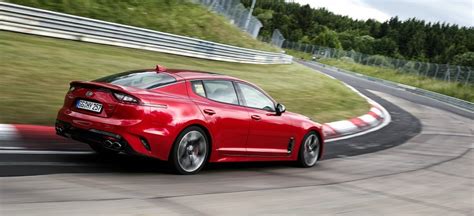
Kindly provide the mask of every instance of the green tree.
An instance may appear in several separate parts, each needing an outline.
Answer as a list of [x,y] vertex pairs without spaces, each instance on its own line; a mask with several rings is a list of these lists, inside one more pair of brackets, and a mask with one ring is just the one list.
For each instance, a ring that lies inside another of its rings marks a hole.
[[465,53],[454,56],[452,63],[453,64],[455,65],[468,66],[474,67],[474,52],[465,52]]
[[372,37],[368,35],[365,35],[361,36],[355,37],[354,44],[354,50],[367,54],[373,54],[373,46],[375,39]]
[[346,50],[353,50],[355,47],[355,39],[356,35],[355,32],[351,31],[345,31],[338,34],[338,38],[341,43],[343,49]]
[[336,32],[328,29],[326,29],[326,30],[322,32],[315,37],[313,41],[313,43],[317,45],[329,47],[339,49],[343,48],[342,47],[340,40],[339,42],[338,36]]
[[306,35],[304,36],[297,42],[305,44],[310,44],[311,43],[311,39],[307,36]]
[[398,48],[398,47],[395,41],[387,37],[380,39],[376,39],[373,44],[373,52],[382,55],[394,57],[396,53]]
[[[313,9],[307,5],[285,2],[285,0],[273,0],[271,1],[257,1],[257,8],[274,11],[270,26],[264,26],[261,34],[271,34],[275,28],[280,29],[287,41],[304,41],[308,38],[312,39],[313,43],[320,45],[327,44],[333,47],[338,47],[337,39],[340,43],[342,48],[346,50],[353,50],[364,53],[386,55],[409,60],[428,61],[436,63],[452,63],[455,56],[468,52],[474,52],[474,27],[462,27],[445,23],[431,23],[413,18],[403,21],[395,16],[382,23],[372,19],[366,20],[355,20],[345,16],[336,15],[324,8]],[[242,0],[245,6],[250,6],[252,0]],[[335,37],[327,30],[338,33]]]

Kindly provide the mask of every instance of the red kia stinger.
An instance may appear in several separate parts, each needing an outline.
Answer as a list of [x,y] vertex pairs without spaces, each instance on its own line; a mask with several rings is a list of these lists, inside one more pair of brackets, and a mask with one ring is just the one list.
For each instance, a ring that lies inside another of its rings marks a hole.
[[278,103],[260,88],[246,81],[232,77],[213,73],[185,70],[167,69],[158,65],[155,69],[131,71],[112,75],[88,82],[74,81],[70,83],[70,88],[65,97],[63,108],[59,110],[55,127],[57,134],[89,144],[92,149],[101,154],[132,153],[169,161],[179,174],[193,174],[198,172],[209,162],[278,161],[297,161],[302,167],[313,167],[322,156],[324,139],[321,126],[305,116],[285,111],[285,106]]

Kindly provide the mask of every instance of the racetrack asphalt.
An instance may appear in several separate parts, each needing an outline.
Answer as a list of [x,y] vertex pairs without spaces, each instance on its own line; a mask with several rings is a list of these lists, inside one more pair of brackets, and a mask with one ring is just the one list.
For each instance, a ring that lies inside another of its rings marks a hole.
[[72,143],[60,152],[10,153],[0,152],[0,176],[9,176],[1,178],[0,212],[6,215],[57,214],[79,215],[90,214],[144,214],[177,215],[181,214],[210,215],[296,214],[301,215],[330,214],[357,215],[403,215],[407,214],[424,215],[468,215],[473,213],[474,199],[473,178],[473,114],[439,102],[354,76],[345,74],[308,63],[303,64],[330,75],[351,85],[386,108],[392,117],[392,122],[382,129],[359,137],[328,143],[325,158],[316,167],[308,169],[296,168],[287,163],[212,164],[196,176],[173,176],[161,161],[121,155],[110,158],[100,158],[83,150],[88,150],[82,144]]

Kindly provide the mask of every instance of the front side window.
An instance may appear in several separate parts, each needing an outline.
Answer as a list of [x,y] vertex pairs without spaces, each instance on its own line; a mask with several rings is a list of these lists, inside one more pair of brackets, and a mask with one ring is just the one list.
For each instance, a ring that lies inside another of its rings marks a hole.
[[126,72],[112,75],[95,80],[95,82],[99,82],[108,83],[121,86],[132,87],[143,89],[151,89],[176,82],[175,78],[165,73],[158,73],[154,71],[134,71],[130,72]]
[[241,83],[237,83],[243,95],[243,98],[247,106],[252,108],[261,109],[269,111],[274,111],[274,102],[263,93],[257,89],[249,85]]
[[207,98],[220,102],[239,105],[237,95],[232,82],[231,81],[219,80],[204,80],[203,82]]

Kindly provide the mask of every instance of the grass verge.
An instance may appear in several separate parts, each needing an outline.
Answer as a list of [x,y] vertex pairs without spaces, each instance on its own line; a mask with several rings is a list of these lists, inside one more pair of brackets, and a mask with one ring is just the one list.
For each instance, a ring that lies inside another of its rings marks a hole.
[[426,77],[409,74],[392,69],[363,65],[357,63],[351,62],[335,59],[320,59],[319,62],[339,68],[359,73],[378,78],[387,80],[412,86],[446,95],[450,96],[471,102],[474,102],[474,85],[465,85],[460,83],[454,82],[447,82]]
[[277,100],[287,106],[288,110],[306,115],[320,122],[325,122],[349,118],[366,113],[369,107],[366,101],[337,81],[315,72],[299,64],[285,65],[259,65],[231,63],[198,59],[147,51],[56,39],[2,31],[0,35],[1,70],[0,89],[0,123],[23,123],[49,125],[53,124],[57,111],[61,106],[70,81],[75,80],[90,80],[110,74],[134,69],[151,68],[158,63],[170,68],[183,68],[218,72],[251,81],[260,86]]
[[135,0],[103,0],[99,1],[95,0],[51,0],[47,1],[43,0],[7,0],[7,2],[59,12],[85,17],[144,28],[197,38],[241,47],[271,51],[279,51],[280,49],[268,44],[254,39],[248,34],[231,24],[225,17],[209,11],[200,5],[192,3],[186,0],[143,0],[139,1]]

